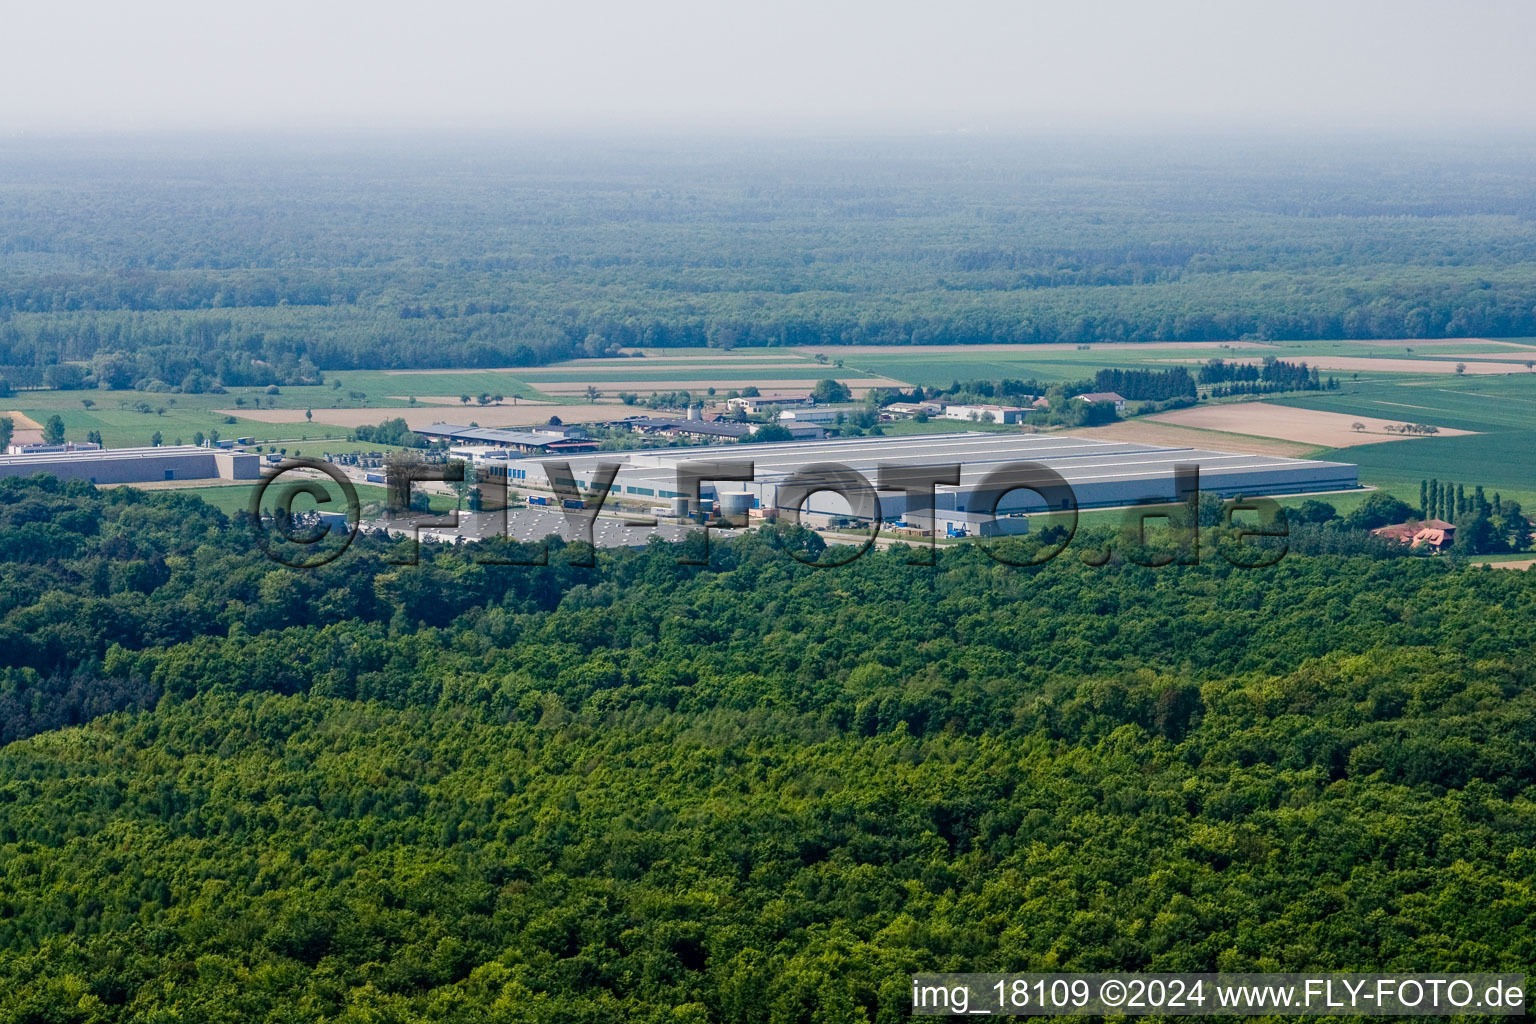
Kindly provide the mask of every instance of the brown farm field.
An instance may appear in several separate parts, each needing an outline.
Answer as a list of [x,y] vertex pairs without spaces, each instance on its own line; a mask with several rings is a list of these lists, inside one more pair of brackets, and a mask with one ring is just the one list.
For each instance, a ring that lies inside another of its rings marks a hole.
[[[1386,431],[1385,427],[1402,422],[1369,417],[1276,405],[1264,402],[1235,403],[1204,405],[1157,414],[1142,422],[1173,424],[1180,426],[1273,438],[1330,448],[1339,448],[1390,441],[1412,440],[1423,435],[1408,435]],[[1466,435],[1474,432],[1441,427],[1438,432],[1441,437]],[[1363,430],[1354,430],[1355,423],[1363,425]]]
[[14,428],[11,443],[19,445],[26,444],[42,444],[42,425],[21,411],[0,412],[0,416],[12,418]]
[[12,418],[15,429],[19,432],[23,430],[34,431],[40,431],[43,425],[26,414],[19,411],[0,412],[0,416]]
[[1264,436],[1255,436],[1209,428],[1204,429],[1143,418],[1094,427],[1072,429],[1070,435],[1147,444],[1180,447],[1185,446],[1240,453],[1302,458],[1314,457],[1327,446]]

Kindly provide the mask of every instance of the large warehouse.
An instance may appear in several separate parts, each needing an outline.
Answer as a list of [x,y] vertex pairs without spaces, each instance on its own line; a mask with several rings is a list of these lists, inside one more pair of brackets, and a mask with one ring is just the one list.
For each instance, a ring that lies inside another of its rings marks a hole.
[[260,458],[254,454],[187,445],[39,453],[0,457],[0,476],[29,476],[41,473],[64,479],[84,480],[102,485],[174,480],[223,479],[258,479],[260,475]]
[[[966,433],[952,433],[599,453],[568,458],[573,478],[584,489],[591,487],[597,463],[618,461],[620,469],[610,495],[633,501],[662,503],[685,495],[678,482],[679,465],[710,461],[752,461],[753,480],[703,483],[699,497],[785,512],[791,476],[819,464],[836,463],[858,472],[872,485],[878,481],[880,466],[930,467],[959,464],[960,485],[937,487],[936,509],[963,512],[976,504],[980,482],[992,471],[1011,463],[1030,462],[1050,468],[1070,485],[1080,508],[1102,508],[1176,499],[1175,466],[1198,465],[1200,490],[1225,496],[1289,494],[1338,490],[1358,487],[1357,468],[1349,464],[1178,447],[1164,447],[1062,434]],[[841,496],[825,491],[812,495],[802,508],[812,514],[842,516],[852,511]],[[999,501],[999,512],[1045,511],[1044,501],[1033,493],[1014,490]],[[902,491],[879,491],[879,516],[887,521],[901,518],[909,504]],[[539,459],[526,459],[521,484],[548,487]]]

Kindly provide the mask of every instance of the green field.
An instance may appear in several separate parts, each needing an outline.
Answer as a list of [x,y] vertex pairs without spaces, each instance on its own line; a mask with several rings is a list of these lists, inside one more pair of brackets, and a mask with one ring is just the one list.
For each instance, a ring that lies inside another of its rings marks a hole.
[[[175,489],[176,493],[197,497],[228,515],[247,509],[254,484],[227,484],[220,486],[211,486],[180,488]],[[383,507],[387,494],[385,487],[362,484],[355,484],[357,495],[366,515],[370,506]],[[429,497],[429,506],[435,512],[444,512],[453,509],[456,501],[450,496],[432,493]],[[309,498],[301,497],[294,502],[295,512],[314,507]],[[334,494],[336,489],[332,486],[330,490]]]
[[446,396],[468,394],[473,398],[483,394],[501,394],[509,401],[513,397],[541,400],[548,398],[520,378],[506,372],[486,370],[465,370],[452,372],[393,373],[382,371],[347,371],[326,374],[328,382],[341,381],[340,393],[344,395],[352,391],[361,391],[369,396],[370,405],[405,405],[405,400],[390,397],[419,395]]
[[[343,381],[343,391],[360,390],[381,401],[398,402],[388,396],[440,396],[494,394],[533,399],[563,400],[541,390],[544,386],[566,384],[617,383],[650,384],[677,381],[687,388],[702,391],[718,381],[769,381],[785,379],[803,380],[807,386],[822,378],[868,376],[850,358],[843,367],[818,363],[808,357],[780,352],[756,358],[707,357],[684,361],[632,359],[621,365],[592,366],[586,361],[577,360],[531,369],[526,373],[503,370],[469,370],[450,372],[426,372],[346,371],[328,376]],[[581,402],[582,398],[566,396],[564,402]],[[783,365],[758,366],[761,361]]]
[[[953,358],[928,354],[898,355],[881,354],[865,356],[850,354],[845,357],[848,365],[923,387],[946,386],[957,380],[1036,379],[1049,383],[1081,379],[1085,376],[1084,365],[1067,360],[1038,357],[999,358],[997,353],[956,354]],[[1085,373],[1091,377],[1092,369]]]
[[[224,417],[207,410],[171,409],[163,416],[99,409],[88,411],[78,409],[57,411],[65,425],[67,439],[82,441],[91,430],[99,431],[106,447],[148,446],[155,431],[160,432],[163,444],[192,443],[197,432],[207,435],[216,430],[221,438],[251,437],[259,444],[280,443],[288,445],[329,440],[344,441],[348,433],[345,428],[317,423],[280,424],[238,418],[235,424],[226,423]],[[51,413],[44,409],[29,409],[22,407],[21,411],[42,424]]]
[[1536,430],[1446,438],[1429,438],[1336,450],[1324,457],[1359,465],[1360,482],[1392,491],[1410,504],[1417,504],[1419,480],[1431,478],[1465,484],[1469,489],[1477,484],[1519,501],[1526,507],[1536,507],[1536,467],[1532,463],[1531,452],[1536,451]]
[[[1536,376],[1513,368],[1509,376],[1386,373],[1357,381],[1352,373],[1336,373],[1343,385],[1336,391],[1265,397],[1270,402],[1339,413],[1437,425],[1479,432],[1471,436],[1426,438],[1333,450],[1317,449],[1314,456],[1357,464],[1362,484],[1387,489],[1413,504],[1417,500],[1419,480],[1429,477],[1481,485],[1532,506],[1536,499]],[[1340,341],[1279,343],[1278,350],[1236,346],[1231,350],[1155,345],[1142,349],[1106,348],[1032,353],[1027,346],[1014,353],[959,351],[943,358],[925,353],[841,353],[850,364],[915,383],[946,385],[954,379],[1036,378],[1046,382],[1089,378],[1102,366],[1165,368],[1171,359],[1249,356],[1265,352],[1296,361],[1325,355],[1391,358],[1440,358],[1480,350],[1479,346],[1408,344],[1399,347]],[[1327,498],[1344,512],[1363,499],[1363,493]],[[1223,434],[1208,430],[1210,447],[1221,449]],[[1509,358],[1519,363],[1523,354],[1511,348]],[[1282,499],[1283,504],[1299,504],[1303,499]],[[1499,347],[1491,344],[1480,348],[1493,353]]]
[[1036,379],[1046,382],[1073,381],[1091,378],[1098,369],[1109,367],[1168,368],[1170,361],[1224,357],[1255,357],[1271,351],[1235,342],[1231,349],[1153,344],[1133,349],[1092,346],[1078,351],[1020,345],[1015,352],[968,350],[962,347],[952,352],[868,352],[853,348],[827,349],[828,355],[845,360],[845,367],[857,367],[868,372],[923,386],[946,386],[956,380]]
[[[257,485],[253,483],[181,488],[176,489],[176,493],[197,497],[228,515],[248,508],[252,490]],[[386,494],[384,487],[357,485],[359,500],[364,504],[384,501]],[[309,501],[305,498],[295,501],[295,510],[301,510],[300,501]]]
[[1442,426],[1475,431],[1536,430],[1536,375],[1521,374],[1506,376],[1481,376],[1471,377],[1403,375],[1378,380],[1345,383],[1338,391],[1296,394],[1266,400],[1297,407],[1375,416],[1391,420],[1429,422]]
[[[318,422],[272,423],[244,416],[236,400],[243,397],[247,408],[253,408],[258,399],[276,409],[378,408],[377,421],[383,421],[409,405],[403,401],[351,400],[346,389],[327,387],[290,387],[271,397],[258,389],[232,390],[225,395],[148,393],[128,391],[72,391],[22,390],[0,400],[0,412],[18,411],[42,425],[54,413],[63,420],[68,440],[84,440],[90,431],[99,431],[107,447],[147,446],[157,430],[164,444],[192,443],[197,432],[209,435],[216,430],[221,438],[250,437],[258,444],[279,444],[287,447],[325,441],[344,442],[350,432],[344,427]],[[236,423],[229,423],[221,410],[234,410]],[[365,450],[371,446],[347,442],[349,450]],[[150,407],[149,413],[135,409],[141,401]]]
[[[1451,357],[1510,362],[1512,373],[1523,372],[1525,359],[1536,360],[1536,348],[1528,353],[1492,343],[1471,346],[1433,343],[1375,344],[1356,341],[1310,341],[1255,344],[1234,342],[1227,348],[1151,343],[1133,348],[1111,348],[1101,345],[1071,350],[1050,349],[1021,345],[1016,352],[978,351],[957,347],[953,353],[864,351],[850,347],[826,349],[828,354],[845,360],[845,364],[922,386],[945,385],[956,379],[1037,379],[1047,382],[1088,379],[1101,367],[1164,369],[1176,362],[1195,360],[1273,357],[1294,361],[1314,361],[1323,356],[1387,359],[1413,359],[1443,363]],[[1342,380],[1354,378],[1355,371],[1331,371]]]
[[1481,485],[1530,505],[1536,502],[1536,379],[1523,373],[1506,376],[1454,377],[1444,376],[1406,376],[1349,384],[1337,392],[1301,394],[1270,399],[1278,404],[1404,421],[1424,422],[1480,433],[1454,437],[1435,437],[1352,447],[1331,452],[1326,457],[1358,464],[1362,482],[1391,489],[1410,502],[1416,501],[1418,482],[1426,477]]

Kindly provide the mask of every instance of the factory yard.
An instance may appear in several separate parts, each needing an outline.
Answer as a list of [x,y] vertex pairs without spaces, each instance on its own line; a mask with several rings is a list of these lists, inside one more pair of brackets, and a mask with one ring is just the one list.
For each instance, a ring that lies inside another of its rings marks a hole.
[[[1290,441],[1330,448],[1338,448],[1389,441],[1411,440],[1424,436],[1391,432],[1385,428],[1408,422],[1276,405],[1265,402],[1203,405],[1162,413],[1147,418],[1146,423],[1159,423]],[[1437,436],[1444,437],[1468,435],[1475,432],[1440,426]],[[1355,430],[1355,424],[1359,424],[1365,429]]]

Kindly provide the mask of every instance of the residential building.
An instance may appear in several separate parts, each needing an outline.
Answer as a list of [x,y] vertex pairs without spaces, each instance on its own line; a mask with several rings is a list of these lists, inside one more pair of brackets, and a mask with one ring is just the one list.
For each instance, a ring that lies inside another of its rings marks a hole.
[[1112,404],[1117,412],[1123,411],[1126,404],[1126,399],[1117,393],[1111,392],[1091,392],[1076,396],[1077,400],[1083,401],[1091,404],[1104,403]]
[[1397,541],[1416,548],[1423,546],[1438,550],[1443,550],[1453,545],[1456,527],[1452,524],[1443,520],[1433,518],[1420,522],[1410,522],[1382,527],[1372,531],[1373,535]]

